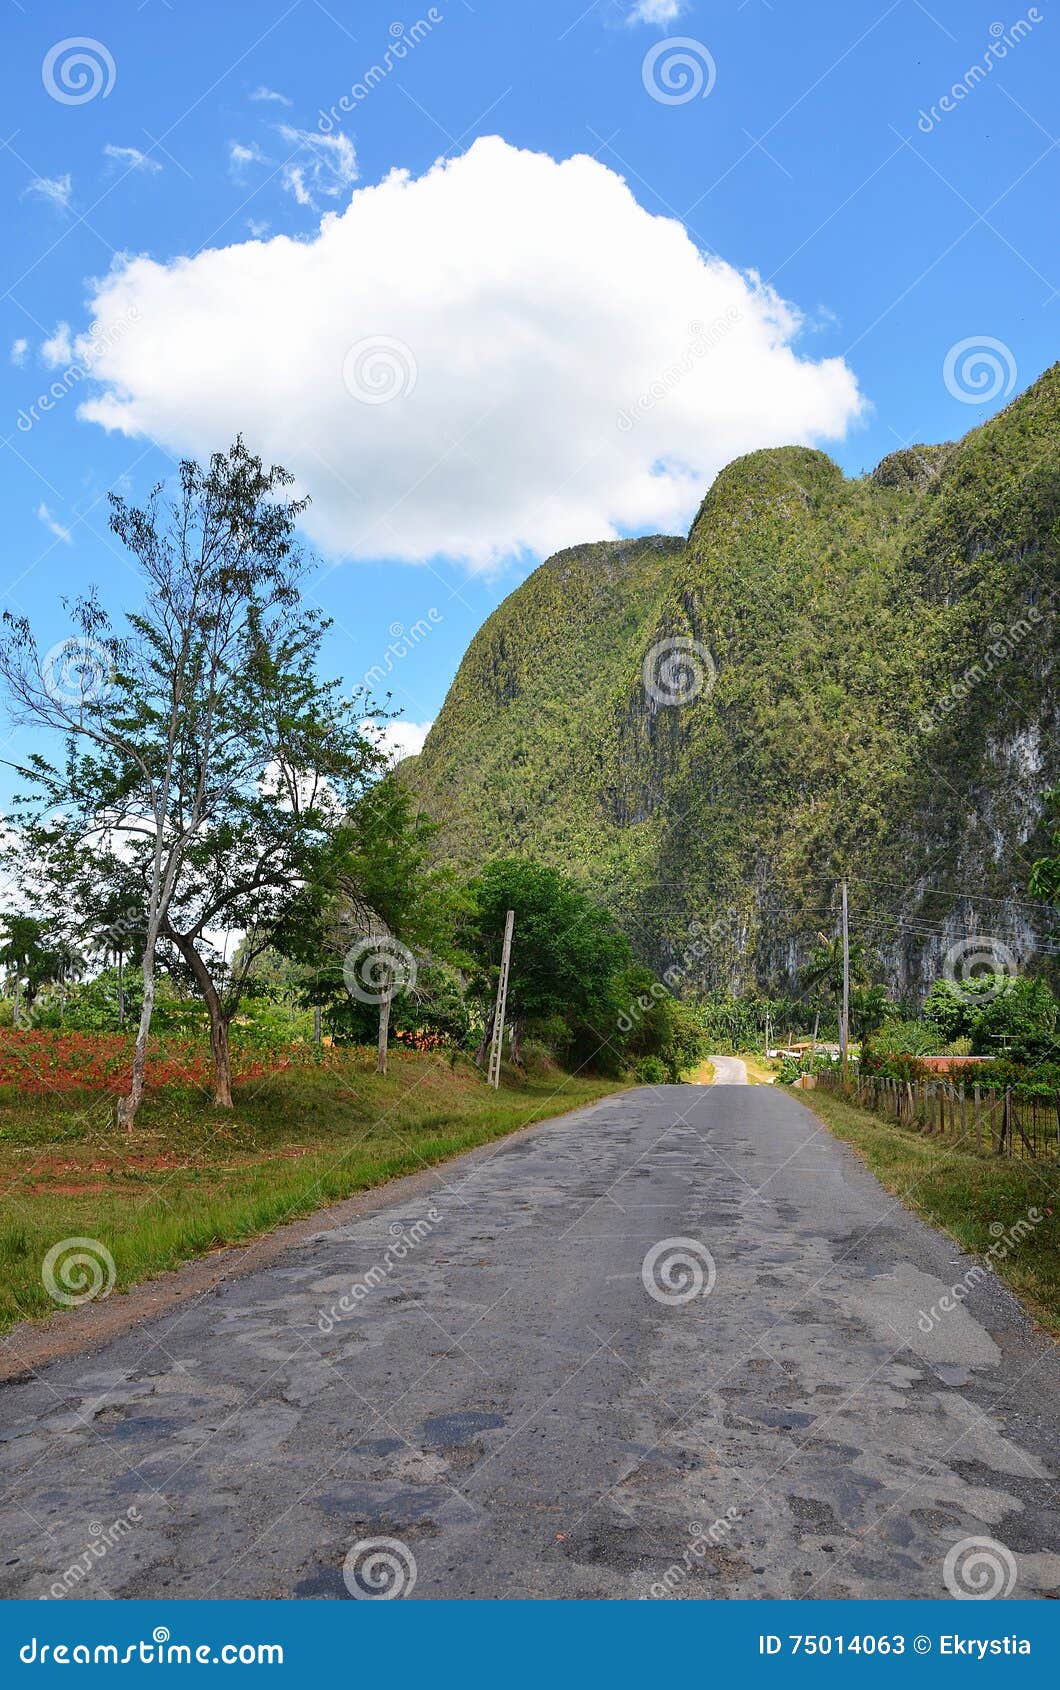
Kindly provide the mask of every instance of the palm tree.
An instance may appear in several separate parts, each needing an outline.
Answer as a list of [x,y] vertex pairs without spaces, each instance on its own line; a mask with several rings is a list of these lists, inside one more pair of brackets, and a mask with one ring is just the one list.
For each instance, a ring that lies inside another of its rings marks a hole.
[[[843,986],[843,948],[841,935],[830,939],[818,933],[818,945],[814,947],[807,962],[800,972],[800,978],[807,991],[821,986],[835,1003],[841,1002]],[[852,938],[848,943],[850,981],[852,985],[868,985],[870,977],[869,963],[865,948],[859,940]]]
[[896,1011],[896,1007],[888,997],[886,988],[881,985],[858,987],[850,992],[850,1019],[853,1036],[861,1043],[881,1027]]
[[14,1022],[17,1026],[20,1020],[22,988],[24,982],[26,1006],[31,1006],[42,987],[68,977],[70,973],[75,972],[80,960],[66,941],[54,934],[53,924],[30,916],[10,915],[4,917],[3,941],[0,945],[0,966],[7,970],[9,984],[14,984]]

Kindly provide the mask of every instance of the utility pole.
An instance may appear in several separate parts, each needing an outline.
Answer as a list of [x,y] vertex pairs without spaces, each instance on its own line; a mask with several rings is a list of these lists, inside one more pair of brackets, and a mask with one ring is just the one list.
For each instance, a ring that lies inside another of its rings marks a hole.
[[849,1017],[849,939],[848,916],[848,891],[846,877],[842,882],[842,922],[843,978],[842,1019],[840,1032],[842,1084],[846,1086],[848,1073]]
[[502,1046],[504,1029],[514,920],[514,910],[507,910],[494,1016],[494,1022],[488,1069],[488,1081],[495,1089],[499,1088]]

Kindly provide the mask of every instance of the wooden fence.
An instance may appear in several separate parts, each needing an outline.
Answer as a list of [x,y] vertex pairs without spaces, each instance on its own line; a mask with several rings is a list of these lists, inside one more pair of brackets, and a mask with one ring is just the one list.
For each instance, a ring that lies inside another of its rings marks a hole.
[[[1055,1159],[1060,1153],[1060,1092],[1045,1096],[1018,1096],[1011,1090],[998,1090],[939,1077],[926,1081],[905,1082],[877,1076],[864,1076],[853,1073],[845,1094],[856,1103],[930,1136],[936,1136],[967,1150],[1031,1159]],[[825,1072],[817,1073],[816,1085],[838,1095],[844,1094],[839,1072]]]

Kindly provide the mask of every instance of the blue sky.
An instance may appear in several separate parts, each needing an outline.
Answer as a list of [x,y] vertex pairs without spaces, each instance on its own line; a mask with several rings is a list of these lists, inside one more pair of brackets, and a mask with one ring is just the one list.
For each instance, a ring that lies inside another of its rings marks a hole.
[[[5,541],[0,577],[5,607],[29,615],[46,645],[67,631],[59,599],[94,582],[115,613],[136,601],[137,587],[106,528],[108,486],[142,497],[186,441],[207,451],[233,419],[269,456],[321,431],[298,473],[320,502],[314,541],[326,564],[315,591],[336,622],[328,660],[352,686],[417,621],[430,628],[392,668],[393,697],[415,724],[432,719],[474,630],[552,544],[673,525],[637,516],[686,510],[728,451],[837,417],[840,437],[821,441],[851,474],[904,443],[961,435],[1034,380],[1055,359],[1060,279],[1055,222],[1060,151],[1053,137],[1060,20],[1053,6],[912,0],[702,0],[696,4],[624,0],[455,1],[432,9],[327,0],[34,4],[5,0],[1,182],[7,227],[1,352]],[[688,300],[702,283],[705,299],[736,298],[734,335],[706,356],[619,441],[608,377],[617,370],[633,403],[662,341],[681,354]],[[395,404],[374,404],[348,363],[314,395],[320,339],[335,318],[342,346],[384,337],[392,359],[416,358]],[[45,415],[34,404],[71,363],[94,314],[109,336],[130,298],[145,304],[101,381],[77,376]],[[78,412],[125,380],[134,390],[125,433]],[[154,261],[138,289],[99,296],[100,281],[137,254]],[[389,475],[385,540],[347,539]],[[415,184],[443,155],[457,162],[424,193],[373,190],[398,168]],[[798,312],[782,323],[762,295],[731,272],[754,272]],[[639,216],[607,173],[623,179],[642,212],[684,224],[690,245]],[[61,81],[76,38],[89,40],[87,81]],[[591,155],[599,170],[559,173],[546,161]],[[358,213],[324,242],[321,219],[341,219],[357,196]],[[519,518],[506,516],[520,487],[534,492]],[[467,279],[489,267],[489,293]],[[986,344],[987,364],[959,349]],[[782,345],[744,344],[751,330]],[[1,755],[26,751],[21,731]]]

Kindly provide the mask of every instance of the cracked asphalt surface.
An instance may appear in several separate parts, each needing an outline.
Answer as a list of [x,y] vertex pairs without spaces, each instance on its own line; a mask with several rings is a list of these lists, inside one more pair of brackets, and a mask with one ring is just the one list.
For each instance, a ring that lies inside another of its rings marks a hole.
[[[794,1098],[767,1087],[641,1087],[496,1143],[378,1197],[372,1212],[299,1244],[271,1263],[111,1340],[92,1356],[68,1357],[2,1389],[1,1596],[47,1596],[79,1557],[92,1562],[78,1597],[349,1597],[341,1569],[351,1545],[372,1537],[397,1538],[416,1562],[415,1598],[630,1598],[662,1591],[675,1598],[946,1596],[942,1567],[948,1549],[971,1535],[999,1539],[1016,1560],[1015,1598],[1054,1595],[1060,1573],[1057,1461],[1060,1448],[1060,1370],[1055,1347],[1036,1333],[1012,1296],[988,1274],[926,1333],[920,1315],[969,1272],[973,1260],[902,1207]],[[646,1254],[672,1239],[711,1254],[717,1278],[701,1273],[701,1294],[679,1304],[656,1301],[641,1277]],[[86,1547],[117,1536],[98,1559]]]

